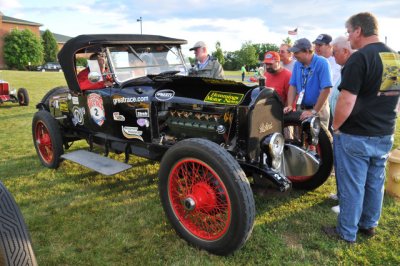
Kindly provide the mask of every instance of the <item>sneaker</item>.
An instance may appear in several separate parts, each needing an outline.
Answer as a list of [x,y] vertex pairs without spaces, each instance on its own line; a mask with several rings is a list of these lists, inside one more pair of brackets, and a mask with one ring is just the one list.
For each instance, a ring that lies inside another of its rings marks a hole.
[[359,228],[358,231],[359,232],[365,235],[366,236],[371,237],[375,235],[376,234],[375,229],[376,228],[372,227],[367,229],[363,228]]
[[329,197],[330,199],[335,200],[336,200],[337,202],[338,198],[337,194],[330,194]]
[[335,214],[339,214],[340,212],[340,206],[338,205],[331,208],[331,209]]
[[337,233],[336,228],[336,227],[332,226],[334,227],[322,227],[323,232],[329,237],[335,239],[343,241],[349,244],[355,244],[355,241],[352,241],[344,239]]

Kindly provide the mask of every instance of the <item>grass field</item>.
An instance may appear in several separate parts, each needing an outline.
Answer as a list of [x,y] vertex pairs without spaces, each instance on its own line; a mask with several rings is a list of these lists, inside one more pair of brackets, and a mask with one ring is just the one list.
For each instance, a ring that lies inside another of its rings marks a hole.
[[[0,178],[14,196],[20,207],[30,231],[33,245],[39,265],[237,265],[400,265],[400,202],[385,195],[383,214],[375,237],[370,239],[360,236],[356,245],[352,246],[327,238],[321,231],[322,225],[335,225],[336,215],[329,209],[337,204],[327,196],[336,190],[333,176],[317,190],[309,192],[293,191],[282,194],[274,190],[256,188],[254,192],[256,203],[256,219],[252,235],[244,247],[229,257],[219,257],[197,250],[178,237],[164,215],[158,195],[157,185],[158,163],[132,156],[129,163],[135,167],[125,172],[109,177],[103,176],[73,163],[64,161],[58,170],[47,169],[40,164],[32,142],[31,123],[36,104],[49,89],[66,83],[62,73],[1,71],[0,78],[8,81],[15,88],[26,87],[32,103],[26,108],[10,103],[0,105]],[[72,150],[88,146],[83,141],[73,144]],[[400,133],[397,129],[395,147],[400,146]],[[124,159],[112,154],[113,158]]]

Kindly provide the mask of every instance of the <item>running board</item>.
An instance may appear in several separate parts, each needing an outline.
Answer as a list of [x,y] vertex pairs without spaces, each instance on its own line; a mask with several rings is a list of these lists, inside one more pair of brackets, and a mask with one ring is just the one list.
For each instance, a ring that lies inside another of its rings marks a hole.
[[131,165],[114,160],[100,155],[95,153],[84,150],[78,150],[62,155],[61,158],[72,161],[79,164],[105,175],[113,175],[128,169],[132,167]]

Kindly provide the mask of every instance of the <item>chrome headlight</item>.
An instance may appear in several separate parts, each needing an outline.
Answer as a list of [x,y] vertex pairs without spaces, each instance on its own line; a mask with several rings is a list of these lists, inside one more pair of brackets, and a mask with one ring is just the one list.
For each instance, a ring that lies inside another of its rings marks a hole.
[[320,118],[318,117],[313,117],[310,122],[310,131],[312,139],[312,143],[313,145],[317,145],[318,143],[318,138],[320,131],[321,127],[320,122]]
[[262,141],[261,146],[262,150],[267,154],[268,160],[267,160],[269,165],[274,169],[276,169],[280,168],[282,160],[282,155],[285,142],[283,135],[279,133],[275,133],[269,136],[268,136]]

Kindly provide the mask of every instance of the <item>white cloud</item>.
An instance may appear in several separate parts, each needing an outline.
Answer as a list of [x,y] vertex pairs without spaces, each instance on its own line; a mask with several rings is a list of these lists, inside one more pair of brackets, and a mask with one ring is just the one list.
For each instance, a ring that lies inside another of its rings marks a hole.
[[9,9],[17,8],[21,7],[20,1],[18,0],[0,0],[0,13],[1,11],[4,15],[8,15],[3,13],[7,12],[5,11]]

